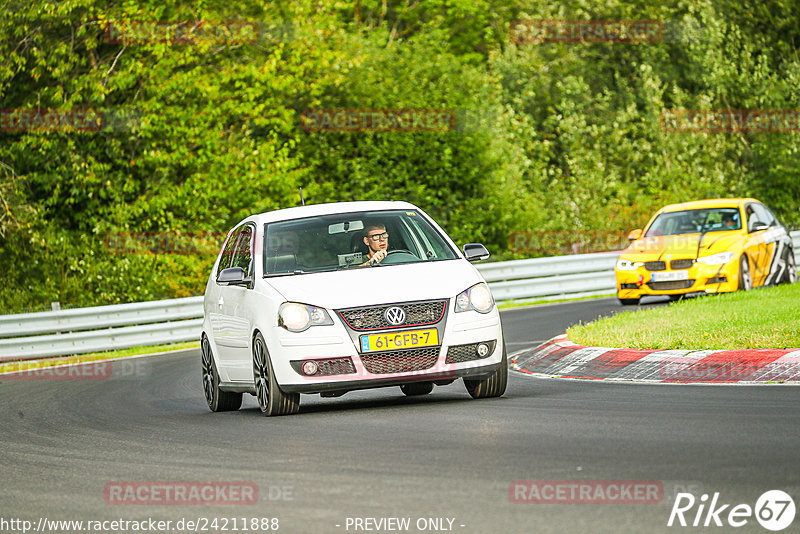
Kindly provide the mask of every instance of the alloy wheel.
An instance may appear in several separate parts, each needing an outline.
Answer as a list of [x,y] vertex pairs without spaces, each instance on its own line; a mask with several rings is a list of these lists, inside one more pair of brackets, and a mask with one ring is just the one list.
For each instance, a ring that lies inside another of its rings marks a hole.
[[263,342],[259,337],[254,340],[254,369],[256,393],[257,398],[262,411],[266,411],[269,407],[270,385],[270,371],[266,356],[266,349]]
[[212,358],[210,344],[207,338],[203,337],[201,345],[202,359],[202,376],[204,395],[210,407],[214,401],[214,370],[212,362]]

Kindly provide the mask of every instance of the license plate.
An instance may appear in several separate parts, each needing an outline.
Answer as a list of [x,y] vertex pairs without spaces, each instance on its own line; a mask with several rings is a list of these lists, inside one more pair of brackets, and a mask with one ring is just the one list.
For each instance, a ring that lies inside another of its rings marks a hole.
[[673,281],[680,281],[689,279],[689,270],[681,270],[679,271],[672,271],[660,272],[652,273],[651,278],[652,282]]
[[371,352],[430,346],[434,346],[439,344],[438,335],[438,329],[429,329],[409,331],[394,333],[388,333],[360,335],[361,352]]

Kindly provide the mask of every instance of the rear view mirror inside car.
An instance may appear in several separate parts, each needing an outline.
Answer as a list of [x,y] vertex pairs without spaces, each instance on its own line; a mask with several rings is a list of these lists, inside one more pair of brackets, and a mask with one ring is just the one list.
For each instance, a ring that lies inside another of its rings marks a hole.
[[350,232],[359,230],[363,230],[364,226],[363,222],[359,220],[354,221],[347,221],[340,223],[333,224],[329,225],[328,230],[328,234],[334,234]]

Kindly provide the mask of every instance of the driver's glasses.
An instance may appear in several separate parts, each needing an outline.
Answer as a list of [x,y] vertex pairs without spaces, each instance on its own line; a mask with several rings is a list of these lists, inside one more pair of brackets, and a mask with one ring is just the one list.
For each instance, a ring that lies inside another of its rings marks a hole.
[[389,236],[389,234],[385,232],[384,233],[374,234],[369,235],[368,238],[372,240],[373,242],[377,242],[380,240],[387,240]]

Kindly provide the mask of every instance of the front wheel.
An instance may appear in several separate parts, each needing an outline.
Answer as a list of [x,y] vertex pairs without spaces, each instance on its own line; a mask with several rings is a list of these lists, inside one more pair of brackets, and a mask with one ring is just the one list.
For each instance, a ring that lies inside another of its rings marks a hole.
[[274,374],[266,344],[261,334],[257,333],[253,342],[253,367],[256,396],[262,413],[266,416],[286,415],[298,413],[300,404],[300,393],[285,393],[280,388]]
[[798,278],[798,273],[795,260],[794,253],[793,249],[788,249],[787,254],[785,272],[782,278],[782,283],[793,283],[797,282]]
[[625,306],[638,305],[640,301],[640,299],[639,298],[627,299],[619,298],[621,305]]
[[748,291],[752,289],[752,278],[751,278],[749,262],[747,256],[743,254],[740,258],[739,277],[738,286],[740,290]]
[[504,342],[501,363],[499,368],[488,377],[481,379],[472,379],[464,378],[464,383],[468,392],[474,399],[500,397],[506,390],[508,378],[508,369],[506,347]]
[[219,389],[219,375],[216,367],[208,338],[204,335],[201,341],[201,347],[202,379],[205,398],[210,409],[214,412],[231,411],[238,410],[242,403],[242,393],[236,393],[223,391]]

